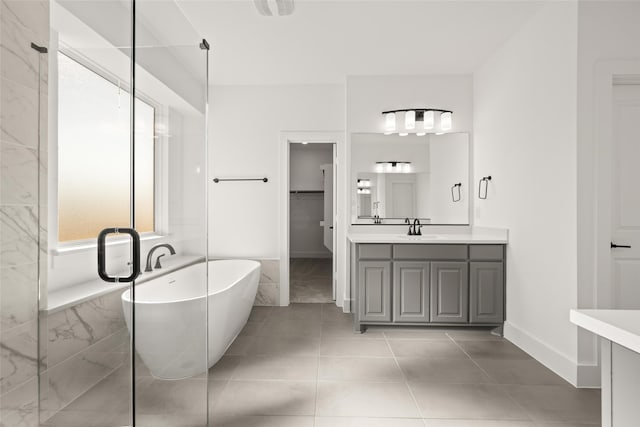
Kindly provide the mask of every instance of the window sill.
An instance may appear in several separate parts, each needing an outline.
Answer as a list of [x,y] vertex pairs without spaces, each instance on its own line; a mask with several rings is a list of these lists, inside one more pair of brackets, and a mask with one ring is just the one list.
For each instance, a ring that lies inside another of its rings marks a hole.
[[[66,244],[61,244],[50,250],[50,253],[55,256],[89,251],[97,249],[97,241],[84,240],[82,241]],[[107,247],[124,245],[129,243],[130,245],[131,239],[127,237],[123,237],[119,238],[110,239],[106,244]],[[162,239],[168,236],[150,233],[140,236],[140,241],[143,242]]]

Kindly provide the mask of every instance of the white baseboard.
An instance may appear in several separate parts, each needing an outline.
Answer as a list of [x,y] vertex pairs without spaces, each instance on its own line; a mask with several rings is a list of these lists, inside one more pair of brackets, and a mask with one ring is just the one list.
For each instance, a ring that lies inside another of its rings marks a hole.
[[601,367],[598,365],[577,365],[577,387],[582,388],[601,388]]
[[588,365],[579,365],[574,361],[532,335],[507,321],[504,325],[504,337],[529,354],[541,363],[573,385],[577,387],[592,388],[599,387],[600,381],[600,374],[599,367]]

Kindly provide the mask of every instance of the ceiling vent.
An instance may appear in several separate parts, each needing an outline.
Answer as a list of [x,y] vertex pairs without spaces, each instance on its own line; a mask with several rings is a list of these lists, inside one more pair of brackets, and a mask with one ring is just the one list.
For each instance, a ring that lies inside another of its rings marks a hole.
[[261,15],[266,16],[274,16],[274,11],[277,11],[277,15],[284,16],[293,14],[294,9],[294,0],[254,0],[255,7]]

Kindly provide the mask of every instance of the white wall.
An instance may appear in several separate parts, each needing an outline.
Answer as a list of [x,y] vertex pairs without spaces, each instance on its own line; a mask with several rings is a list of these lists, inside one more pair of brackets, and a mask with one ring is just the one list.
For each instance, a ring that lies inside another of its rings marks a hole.
[[577,328],[569,322],[569,310],[576,307],[577,292],[576,203],[576,145],[577,4],[573,2],[549,2],[474,74],[474,186],[482,176],[491,175],[487,200],[475,200],[474,225],[504,227],[509,228],[509,244],[507,248],[507,322],[505,326],[505,336],[572,383],[576,383]]
[[[598,308],[596,284],[597,273],[596,244],[597,196],[594,190],[597,186],[597,164],[598,144],[596,140],[596,125],[597,121],[595,99],[596,67],[610,60],[640,60],[640,26],[637,21],[640,16],[640,2],[602,1],[604,2],[580,2],[578,8],[579,12],[578,43],[578,141],[578,211],[578,308]],[[578,361],[582,367],[597,364],[598,351],[595,337],[590,333],[580,330]],[[588,382],[589,376],[583,380]]]
[[210,184],[209,210],[210,226],[209,254],[216,257],[241,257],[269,259],[279,258],[279,177],[281,165],[279,159],[280,133],[286,131],[332,131],[344,129],[344,87],[340,85],[310,85],[306,86],[213,86],[211,92],[209,146],[211,177],[268,177],[269,183],[250,182]]
[[[429,191],[430,205],[430,216],[432,224],[469,224],[469,194],[475,194],[469,188],[469,156],[470,152],[467,134],[446,134],[438,136],[430,135],[430,187]],[[460,188],[460,198],[459,202],[454,202],[451,193],[451,187],[457,183],[463,184]]]

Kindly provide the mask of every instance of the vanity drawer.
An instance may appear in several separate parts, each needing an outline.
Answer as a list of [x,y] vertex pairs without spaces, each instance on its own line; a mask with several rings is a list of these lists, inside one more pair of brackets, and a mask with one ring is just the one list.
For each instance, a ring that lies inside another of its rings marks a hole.
[[467,260],[467,245],[427,244],[395,244],[393,250],[394,259],[404,259],[408,260],[417,259],[422,260],[426,259],[431,260]]
[[503,260],[504,256],[504,250],[503,245],[470,245],[469,250],[469,258],[472,260]]
[[359,244],[359,259],[391,259],[392,252],[391,249],[391,244]]

